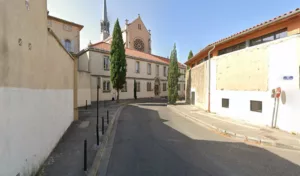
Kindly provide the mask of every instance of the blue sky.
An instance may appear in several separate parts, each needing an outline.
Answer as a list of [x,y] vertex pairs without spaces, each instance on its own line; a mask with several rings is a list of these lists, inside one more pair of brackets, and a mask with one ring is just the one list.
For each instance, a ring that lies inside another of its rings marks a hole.
[[[127,0],[107,0],[108,16],[112,27],[118,17],[122,28],[127,18],[131,22],[140,14],[143,21],[148,29],[151,29],[153,54],[159,55],[165,57],[169,56],[174,43],[176,42],[179,62],[186,62],[189,50],[192,50],[195,54],[202,48],[211,43],[264,21],[300,7],[300,1],[298,0],[221,0]],[[81,49],[86,47],[90,40],[94,43],[99,41],[100,35],[100,21],[102,10],[103,0],[48,0],[48,9],[51,15],[81,24],[85,26],[81,33]]]

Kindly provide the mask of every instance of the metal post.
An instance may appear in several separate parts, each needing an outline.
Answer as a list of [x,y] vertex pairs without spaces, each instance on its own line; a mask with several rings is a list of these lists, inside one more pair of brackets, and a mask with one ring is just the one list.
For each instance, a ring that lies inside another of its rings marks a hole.
[[208,70],[209,70],[208,76],[209,74],[208,83],[208,112],[210,112],[210,106],[211,102],[210,104],[211,94],[211,60],[210,56],[211,52],[215,49],[215,45],[213,45],[213,47],[208,53],[208,62],[209,66]]
[[84,140],[84,171],[87,171],[87,140]]
[[104,135],[104,117],[102,117],[102,135]]
[[97,124],[96,127],[96,132],[97,142],[97,146],[99,146],[99,128]]
[[99,111],[98,113],[99,109],[98,111],[99,107],[98,108],[99,104],[99,85],[97,85],[97,126],[99,123],[98,117],[99,115]]
[[87,109],[87,99],[86,101],[86,111]]
[[273,108],[272,119],[271,128],[274,128],[275,127],[274,122],[275,118],[276,106],[276,98],[274,98],[274,104]]
[[107,109],[107,124],[109,124],[109,111]]

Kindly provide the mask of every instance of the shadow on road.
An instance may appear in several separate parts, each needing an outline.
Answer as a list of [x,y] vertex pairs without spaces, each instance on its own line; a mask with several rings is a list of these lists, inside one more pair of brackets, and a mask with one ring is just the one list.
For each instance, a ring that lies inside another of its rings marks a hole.
[[[123,111],[118,122],[118,126],[115,138],[114,145],[109,163],[107,175],[112,176],[126,175],[130,176],[139,175],[160,175],[164,176],[173,175],[183,176],[188,175],[193,175],[197,176],[202,175],[218,175],[223,176],[228,175],[261,175],[265,176],[284,175],[300,175],[300,167],[297,165],[265,149],[230,140],[196,125],[191,122],[179,117],[165,109],[159,104],[153,103],[149,104],[137,104],[141,106],[127,106]],[[151,105],[154,108],[162,108],[158,110],[151,109]]]
[[167,106],[167,104],[165,103],[145,103],[141,104],[142,103],[136,105],[145,106]]

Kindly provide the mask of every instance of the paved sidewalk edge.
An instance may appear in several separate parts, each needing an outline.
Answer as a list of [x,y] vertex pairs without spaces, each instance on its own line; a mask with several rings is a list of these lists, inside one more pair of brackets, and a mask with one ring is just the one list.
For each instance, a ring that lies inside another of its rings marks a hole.
[[96,176],[100,165],[101,159],[105,150],[105,148],[107,144],[108,140],[110,136],[114,125],[115,125],[116,121],[116,120],[119,116],[121,112],[126,105],[126,103],[123,104],[123,105],[119,107],[115,114],[115,115],[112,120],[108,127],[108,128],[105,134],[104,135],[103,141],[100,145],[100,147],[97,152],[95,157],[91,168],[89,172],[88,171],[88,176]]
[[[220,128],[216,126],[200,120],[196,118],[185,113],[181,112],[175,108],[176,106],[167,104],[169,105],[166,106],[174,112],[186,118],[197,122],[201,124],[222,134],[242,140],[257,143],[255,144],[259,144],[267,146],[271,146],[279,148],[287,149],[291,150],[295,150],[300,151],[300,147],[282,143],[273,141],[274,140],[267,140],[255,137],[249,136],[248,136],[241,134],[235,133],[229,130]],[[209,113],[208,115],[204,114],[201,115],[209,116]]]

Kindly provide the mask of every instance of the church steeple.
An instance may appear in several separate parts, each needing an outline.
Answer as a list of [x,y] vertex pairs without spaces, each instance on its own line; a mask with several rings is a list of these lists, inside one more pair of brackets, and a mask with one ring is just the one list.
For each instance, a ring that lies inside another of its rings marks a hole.
[[110,33],[109,30],[110,24],[107,17],[107,9],[106,0],[103,0],[103,10],[101,22],[101,28],[100,41],[102,41],[109,37]]

